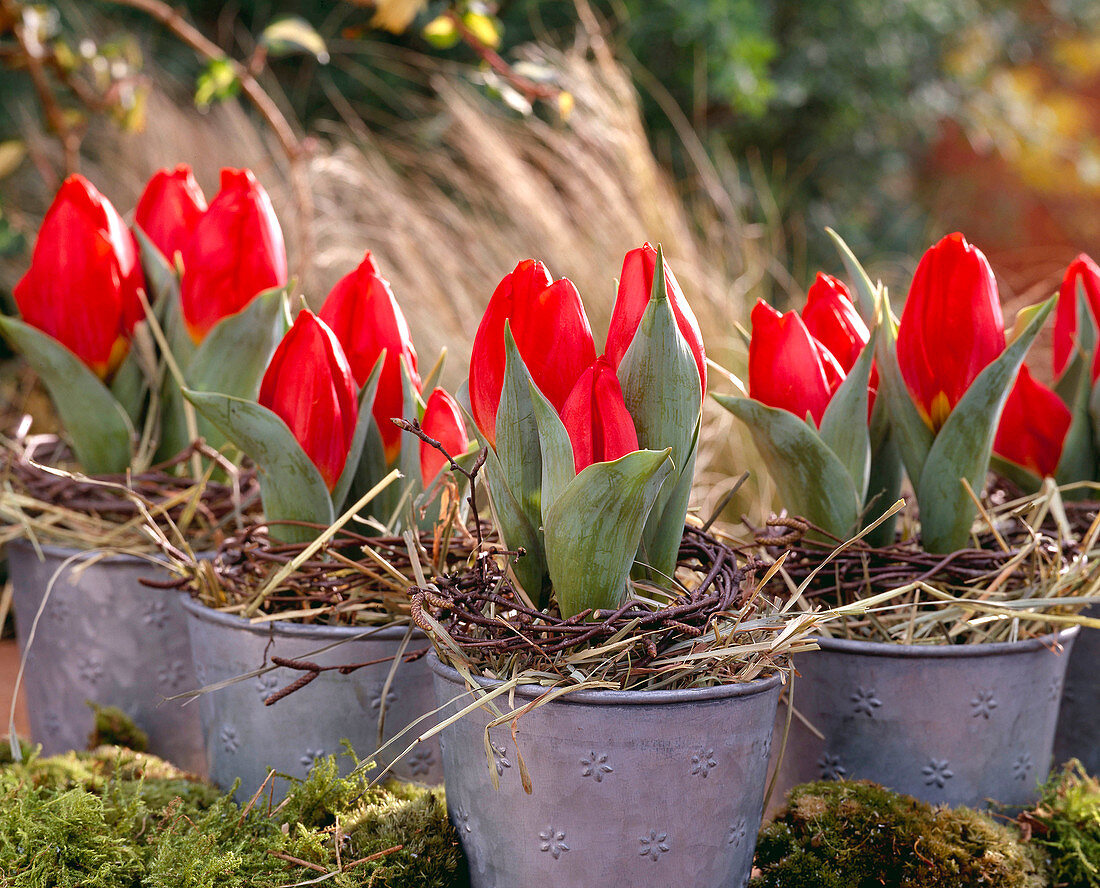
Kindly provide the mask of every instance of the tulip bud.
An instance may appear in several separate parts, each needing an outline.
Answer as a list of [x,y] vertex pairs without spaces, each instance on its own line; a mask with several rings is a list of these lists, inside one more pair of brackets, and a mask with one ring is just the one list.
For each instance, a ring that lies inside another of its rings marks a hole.
[[[426,405],[421,425],[423,431],[441,444],[452,457],[457,457],[467,450],[469,442],[458,405],[451,395],[441,388],[435,388],[431,394]],[[422,481],[425,486],[430,484],[444,467],[448,465],[447,459],[441,452],[421,441],[420,446],[420,465]]]
[[357,388],[348,361],[338,340],[326,324],[310,311],[302,310],[276,350],[261,383],[258,403],[274,412],[286,423],[305,452],[318,469],[329,491],[334,489],[347,461],[358,418]]
[[751,313],[752,333],[749,349],[749,397],[766,405],[787,410],[804,420],[808,413],[818,426],[831,398],[845,377],[844,370],[830,352],[810,334],[802,318],[794,310],[783,314],[759,300]]
[[944,238],[926,252],[917,267],[904,308],[897,334],[897,358],[902,377],[920,413],[933,430],[938,431],[978,374],[1005,349],[1004,323],[993,273],[984,254],[966,241],[962,234],[954,233]]
[[576,473],[594,463],[614,460],[639,449],[635,424],[626,406],[620,382],[615,368],[605,356],[600,356],[580,377],[566,401],[560,414],[572,445]]
[[206,199],[189,166],[180,164],[174,170],[160,169],[149,181],[138,202],[135,212],[135,222],[156,246],[169,262],[173,263],[176,252],[182,250],[186,241],[207,208]]
[[12,292],[24,321],[46,333],[70,350],[102,379],[110,378],[128,352],[131,332],[145,315],[138,295],[145,285],[134,238],[110,202],[85,178],[77,174],[65,179],[44,219],[35,244],[31,266]]
[[[1055,314],[1053,337],[1053,364],[1055,376],[1060,376],[1069,362],[1078,330],[1077,307],[1077,292],[1079,283],[1083,286],[1088,307],[1095,322],[1100,318],[1100,268],[1092,258],[1083,253],[1077,256],[1069,266],[1061,283]],[[1097,379],[1099,366],[1093,365],[1093,381]]]
[[318,315],[337,336],[347,356],[358,386],[364,385],[383,349],[386,354],[372,410],[382,437],[387,464],[394,463],[400,451],[401,431],[391,422],[392,418],[403,416],[404,397],[401,370],[401,357],[405,360],[414,385],[419,391],[420,381],[417,371],[417,357],[406,320],[387,281],[381,277],[369,251],[360,265],[334,285]]
[[[614,367],[618,367],[632,340],[651,297],[657,252],[648,242],[641,247],[628,252],[624,258],[616,300],[609,327],[605,355]],[[706,391],[706,358],[701,334],[698,322],[667,262],[665,266],[666,288],[678,328],[686,340],[699,372],[702,393]]]
[[523,260],[496,288],[475,335],[470,362],[470,396],[473,415],[479,429],[491,444],[496,440],[496,418],[503,385],[505,364],[504,325],[507,320],[521,356],[534,383],[559,412],[577,380],[596,357],[592,332],[576,287],[567,278],[554,282],[543,264],[534,260]]
[[1003,409],[994,444],[994,452],[1003,458],[1027,469],[1040,477],[1053,476],[1059,465],[1065,440],[1072,421],[1071,412],[1054,391],[1034,379],[1026,363],[1021,368]]
[[[802,318],[811,336],[831,353],[846,374],[851,370],[870,337],[869,331],[853,304],[850,292],[843,282],[833,276],[819,272],[809,291],[806,304],[801,313]],[[878,365],[872,364],[869,385],[869,415],[873,408],[878,386]]]
[[181,301],[183,316],[192,339],[198,344],[221,318],[238,313],[260,292],[287,284],[287,262],[282,232],[267,193],[249,170],[222,169],[221,189],[195,226],[182,251]]

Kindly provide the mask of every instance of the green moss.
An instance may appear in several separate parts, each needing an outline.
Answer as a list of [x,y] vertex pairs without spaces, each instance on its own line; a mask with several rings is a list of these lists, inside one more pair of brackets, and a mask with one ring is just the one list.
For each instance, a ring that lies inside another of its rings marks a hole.
[[969,888],[986,885],[1002,888],[1041,888],[1049,884],[1039,853],[1023,844],[1014,830],[999,824],[986,815],[967,809],[936,808],[867,782],[840,781],[805,784],[790,791],[785,809],[760,834],[755,863],[763,873],[751,882],[752,888],[926,888]]
[[[266,798],[247,810],[212,787],[152,756],[116,747],[104,747],[41,760],[31,751],[22,763],[0,763],[0,888],[274,888],[332,874],[323,884],[344,888],[358,886],[452,888],[463,866],[441,795],[413,787],[369,788],[363,777],[339,778],[335,757],[319,759],[306,780],[293,783],[285,804],[269,809]],[[378,853],[378,859],[355,863]]]
[[1071,888],[1100,888],[1100,780],[1087,775],[1079,762],[1071,761],[1045,785],[1041,799],[1034,809],[1019,816],[1019,822],[1034,843],[1048,852],[1054,884]]
[[113,706],[103,706],[89,701],[88,705],[92,708],[94,715],[93,729],[88,741],[89,748],[110,745],[124,747],[141,752],[148,750],[148,735],[135,724],[133,720],[120,709]]

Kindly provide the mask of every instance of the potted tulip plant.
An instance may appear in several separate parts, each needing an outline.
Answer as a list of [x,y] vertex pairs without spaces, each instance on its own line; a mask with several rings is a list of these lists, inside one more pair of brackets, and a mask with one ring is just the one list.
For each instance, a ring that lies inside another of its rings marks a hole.
[[[201,738],[195,713],[158,705],[164,697],[193,683],[178,594],[140,587],[138,579],[164,570],[154,555],[156,540],[199,550],[214,546],[248,501],[249,488],[212,479],[215,464],[200,447],[179,453],[196,435],[174,436],[167,430],[185,425],[178,385],[229,387],[244,394],[252,393],[279,334],[286,275],[281,233],[265,192],[249,171],[224,171],[221,191],[208,208],[187,167],[154,175],[139,204],[133,233],[108,200],[80,175],[65,180],[41,226],[30,268],[13,291],[21,318],[0,317],[0,331],[38,374],[51,395],[69,453],[41,437],[16,440],[6,457],[9,482],[0,497],[7,533],[16,618],[24,657],[23,677],[34,736],[48,753],[84,746],[93,724],[86,700],[120,706],[150,735],[151,748],[190,769],[202,766]],[[190,320],[198,312],[204,318],[187,350],[171,354],[162,332]],[[189,270],[180,278],[180,264],[164,258],[183,256]],[[215,242],[217,250],[197,251],[200,242]]]
[[[1060,486],[1065,517],[1060,530],[1088,553],[1095,548],[1099,457],[1096,430],[1100,425],[1100,400],[1095,383],[1100,371],[1100,361],[1097,357],[1097,312],[1100,307],[1100,269],[1090,257],[1082,253],[1069,265],[1060,286],[1053,327],[1053,388],[1038,381],[1024,364],[1009,395],[994,444],[994,469],[1027,495],[1039,489],[1044,478],[1053,478]],[[1100,687],[1095,678],[1095,664],[1100,653],[1100,629],[1082,628],[1069,660],[1055,744],[1056,761],[1080,760],[1090,772],[1100,769]],[[1094,604],[1084,612],[1091,617],[1100,617],[1100,608]]]
[[805,614],[788,621],[760,591],[751,568],[711,535],[685,525],[707,370],[697,322],[662,254],[647,245],[626,255],[605,352],[598,357],[577,288],[531,259],[523,262],[497,286],[474,339],[470,367],[470,406],[484,449],[468,475],[472,485],[481,469],[504,551],[481,551],[470,570],[419,584],[412,594],[414,619],[432,635],[437,696],[448,715],[441,732],[448,807],[469,861],[472,886],[571,884],[741,885],[747,880],[761,814],[772,723],[787,652],[814,621]]
[[[186,602],[193,660],[200,682],[209,688],[199,702],[211,778],[226,789],[238,780],[249,795],[264,782],[272,768],[280,774],[304,775],[318,755],[335,753],[344,738],[360,751],[373,749],[434,706],[426,661],[405,656],[424,649],[427,640],[410,622],[404,587],[415,582],[415,570],[443,571],[464,552],[462,541],[415,534],[418,515],[432,532],[438,524],[461,525],[460,502],[441,454],[402,436],[390,417],[413,419],[457,456],[468,448],[465,427],[453,397],[437,386],[424,401],[408,326],[393,293],[368,253],[361,265],[336,284],[317,315],[303,308],[271,358],[254,401],[219,393],[186,390],[184,395],[216,429],[254,461],[259,473],[265,521],[228,540],[210,564],[183,564],[193,598]],[[442,780],[439,749],[430,743],[396,768],[402,778],[430,784]],[[408,516],[405,536],[379,536],[402,512]],[[348,522],[368,523],[368,537],[347,527]],[[308,692],[288,694],[303,682],[313,685]],[[397,466],[412,466],[401,482]]]
[[[847,377],[828,365],[827,348],[793,313],[778,320],[769,309],[758,307],[750,352],[749,397],[719,399],[749,423],[781,491],[792,491],[790,473],[814,488],[790,501],[810,519],[803,528],[833,539],[796,547],[780,571],[800,592],[837,605],[893,589],[895,600],[875,613],[842,620],[817,640],[822,652],[797,659],[796,711],[778,781],[781,787],[823,777],[868,778],[932,802],[977,805],[995,801],[1016,806],[1032,799],[1049,768],[1053,733],[1068,653],[1077,630],[1070,612],[1085,591],[1083,561],[1068,561],[1057,539],[1040,534],[1034,508],[1030,524],[1017,512],[991,515],[980,503],[999,418],[1024,357],[1054,301],[1022,311],[1013,336],[1006,336],[995,280],[984,255],[957,233],[930,247],[918,265],[900,321],[894,319],[882,288],[874,286],[841,242],[842,253],[864,305],[874,311],[875,328]],[[892,437],[915,495],[920,533],[879,548],[858,539],[819,570],[824,551],[856,536],[867,518],[858,511],[870,448],[864,408],[872,357],[877,371],[876,409],[885,406]],[[813,379],[814,385],[776,389],[753,353],[773,355],[773,377]],[[789,462],[803,452],[814,453],[822,470],[815,481]],[[802,451],[779,450],[775,428],[794,429],[792,418],[807,417],[791,435]],[[809,392],[825,403],[807,402]]]

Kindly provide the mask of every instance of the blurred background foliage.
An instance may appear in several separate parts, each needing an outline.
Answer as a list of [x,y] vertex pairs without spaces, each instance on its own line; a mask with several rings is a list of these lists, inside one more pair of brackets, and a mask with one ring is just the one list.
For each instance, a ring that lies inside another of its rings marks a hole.
[[[1100,252],[1100,4],[1092,0],[429,0],[65,0],[0,0],[0,300],[26,267],[33,235],[61,174],[78,164],[125,214],[156,167],[190,161],[209,193],[221,165],[252,166],[271,191],[287,230],[291,261],[308,295],[318,298],[371,247],[394,286],[424,357],[450,344],[449,383],[461,379],[467,341],[495,283],[522,256],[536,255],[578,283],[598,329],[606,322],[621,255],[644,239],[661,240],[703,321],[710,353],[736,372],[743,370],[744,346],[736,331],[758,296],[784,306],[800,304],[816,270],[840,270],[822,229],[834,226],[899,297],[923,248],[947,231],[961,229],[990,255],[1009,303],[1032,301],[1053,291],[1068,261],[1079,251]],[[704,499],[715,501],[749,459],[726,419],[714,414],[702,466]]]

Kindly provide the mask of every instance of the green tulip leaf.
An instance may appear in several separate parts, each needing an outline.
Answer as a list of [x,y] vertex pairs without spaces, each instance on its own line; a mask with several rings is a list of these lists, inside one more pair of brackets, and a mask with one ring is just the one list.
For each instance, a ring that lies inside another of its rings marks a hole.
[[574,454],[568,432],[554,407],[532,381],[529,388],[534,414],[539,432],[542,464],[541,493],[540,498],[542,522],[545,526],[549,509],[576,475]]
[[[285,422],[272,411],[252,401],[218,393],[184,390],[183,394],[203,416],[224,434],[226,438],[252,459],[259,471],[264,515],[268,521],[301,521],[329,525],[335,520],[332,499],[320,473]],[[271,536],[287,542],[309,542],[316,537],[316,530],[291,526],[272,525]]]
[[[363,443],[355,469],[355,474],[350,488],[345,497],[345,502],[356,502],[383,480],[387,473],[387,466],[385,458],[385,449],[377,423],[371,415],[367,424]],[[400,502],[400,485],[392,482],[375,497],[368,505],[371,515],[391,531],[396,529],[391,520],[394,516]]]
[[[894,431],[889,419],[889,412],[885,399],[877,398],[871,415],[870,430],[871,462],[861,524],[865,526],[874,520],[899,499],[904,475],[901,458]],[[880,523],[864,537],[870,545],[880,547],[895,542],[896,514]]]
[[487,456],[484,468],[490,503],[495,522],[500,530],[505,547],[514,551],[522,548],[526,553],[511,564],[512,574],[536,607],[545,608],[549,601],[549,581],[543,537],[538,528],[531,523],[510,489],[502,466],[494,449],[482,442],[482,446],[487,448]]
[[420,391],[430,396],[434,389],[439,386],[448,353],[445,346],[440,352],[439,356],[422,381]]
[[149,387],[149,381],[138,357],[136,344],[132,343],[130,351],[117,369],[109,387],[112,395],[125,411],[134,430],[140,428],[145,412]]
[[[653,582],[656,578],[653,571],[659,571],[665,577],[672,577],[683,536],[690,495],[693,484],[701,421],[697,421],[691,449],[682,470],[673,473],[675,480],[669,479],[659,497],[667,495],[662,512],[652,509],[644,529],[638,558],[643,564],[637,574]],[[668,569],[671,563],[672,571]]]
[[859,312],[868,326],[873,326],[882,296],[882,286],[873,284],[868,274],[841,236],[834,229],[826,227],[826,231],[833,241],[839,252],[849,278],[853,284]]
[[125,410],[103,382],[70,350],[52,337],[18,319],[0,316],[0,330],[16,351],[20,352],[38,375],[49,392],[61,424],[67,435],[79,464],[86,473],[95,475],[123,473],[131,464],[133,428]]
[[[694,468],[691,456],[702,405],[699,372],[688,343],[680,332],[667,292],[662,249],[658,247],[651,296],[630,344],[619,365],[618,372],[626,405],[634,421],[640,447],[656,451],[669,447],[677,480],[663,488],[651,513],[645,537],[651,546],[646,554],[652,567],[669,576],[674,571],[686,510],[686,500],[682,504],[685,512],[665,520],[664,516],[675,491],[683,489],[678,480],[686,468],[689,477]],[[675,539],[657,540],[657,526],[674,528]]]
[[178,304],[180,297],[180,288],[179,279],[170,257],[166,257],[141,228],[135,224],[132,229],[138,244],[140,261],[145,280],[149,303],[155,310],[158,318],[163,324],[166,317],[165,312],[170,306]]
[[867,491],[871,458],[870,434],[868,424],[868,388],[877,331],[862,350],[858,359],[831,399],[822,418],[819,435],[846,467],[860,501],[864,500]]
[[1037,492],[1041,486],[1043,480],[1026,468],[1018,464],[999,456],[995,453],[991,455],[990,466],[995,473],[1011,482],[1018,487],[1025,493],[1032,494]]
[[884,401],[888,410],[895,442],[908,476],[912,479],[920,477],[934,440],[933,432],[919,412],[901,374],[897,358],[897,327],[892,317],[882,314],[875,354],[879,372],[879,389],[877,399]]
[[1054,391],[1071,410],[1071,424],[1063,443],[1062,453],[1055,474],[1058,484],[1066,484],[1095,477],[1096,464],[1095,436],[1091,406],[1092,390],[1091,365],[1097,342],[1097,331],[1082,283],[1079,279],[1076,296],[1077,304],[1078,331],[1070,359],[1054,386]]
[[804,517],[836,537],[847,539],[857,530],[862,502],[846,466],[811,426],[787,410],[771,407],[749,398],[714,394],[715,399],[748,426],[758,450],[779,491],[781,504],[792,514]]
[[596,463],[587,467],[570,482],[549,511],[545,529],[546,557],[553,588],[563,616],[568,618],[586,609],[613,609],[618,607],[625,591],[646,520],[664,483],[673,471],[669,448],[662,451],[640,450],[614,461]]
[[961,480],[965,479],[976,494],[983,489],[999,419],[1012,384],[1029,348],[1056,303],[1052,298],[1020,313],[1027,324],[1023,331],[997,358],[981,371],[951,412],[936,436],[924,465],[917,476],[915,487],[920,515],[922,544],[928,552],[949,553],[967,546],[976,508]]
[[537,528],[542,524],[541,505],[542,464],[538,426],[534,416],[529,387],[533,384],[506,320],[504,333],[505,343],[505,372],[496,421],[496,453],[507,485],[532,527]]
[[336,513],[341,514],[348,505],[352,505],[371,488],[367,488],[354,500],[348,501],[348,495],[352,488],[370,429],[375,423],[372,410],[385,358],[385,351],[377,360],[359,395],[357,422],[349,449],[346,463],[332,492],[331,499]]

